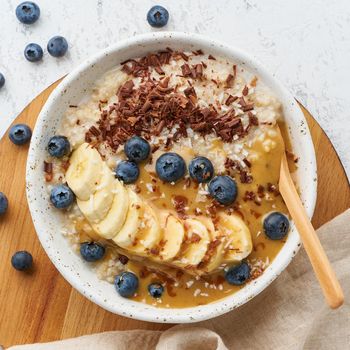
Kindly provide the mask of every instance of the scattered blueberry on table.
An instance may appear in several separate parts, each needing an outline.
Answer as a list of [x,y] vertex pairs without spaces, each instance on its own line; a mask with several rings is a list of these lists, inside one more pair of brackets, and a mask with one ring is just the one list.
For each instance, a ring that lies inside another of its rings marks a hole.
[[124,272],[119,275],[116,276],[114,284],[116,289],[120,296],[127,298],[132,297],[138,289],[139,283],[138,278],[134,273],[130,272]]
[[98,260],[102,259],[105,253],[105,248],[101,245],[97,243],[93,242],[83,242],[80,247],[80,251],[81,255],[85,261],[92,262],[98,261]]
[[232,204],[236,200],[238,192],[237,185],[234,179],[229,176],[225,175],[226,176],[217,176],[213,178],[210,182],[208,187],[210,195],[217,201],[221,204],[226,205]]
[[167,23],[169,19],[169,12],[163,7],[159,5],[155,5],[157,6],[154,6],[148,11],[147,16],[147,20],[149,24],[153,27],[159,28],[165,26]]
[[27,45],[24,50],[24,55],[27,60],[31,62],[37,62],[41,60],[43,56],[43,51],[40,45],[39,45],[35,43],[31,43]]
[[3,192],[0,192],[0,215],[1,215],[5,214],[8,208],[8,200],[6,196]]
[[115,173],[116,178],[123,181],[126,184],[134,183],[138,178],[140,173],[139,170],[138,166],[135,162],[129,161],[123,161],[119,162],[116,168]]
[[165,153],[158,158],[156,162],[156,172],[158,176],[162,181],[167,182],[175,182],[181,179],[185,175],[186,171],[186,165],[184,160],[181,156],[176,153],[170,152]]
[[190,164],[189,165],[189,173],[192,179],[193,179],[199,183],[205,183],[210,181],[213,176],[214,172],[214,168],[212,163],[208,158],[201,156],[200,156],[191,160]]
[[63,209],[67,208],[74,202],[75,196],[71,189],[68,186],[64,185],[58,185],[54,187],[53,187],[51,191],[50,198],[51,201],[54,206],[59,209]]
[[56,36],[52,38],[51,38],[48,43],[47,45],[47,49],[50,55],[54,57],[61,57],[65,55],[68,49],[68,43],[66,39],[64,37],[60,36]]
[[245,262],[243,262],[238,265],[234,266],[232,266],[225,274],[225,278],[226,280],[229,284],[238,286],[242,285],[249,279],[250,275],[250,269],[249,265]]
[[32,255],[29,252],[25,251],[18,251],[12,256],[11,261],[12,266],[17,270],[23,271],[26,270],[30,269],[32,267],[33,261]]
[[48,143],[48,152],[52,157],[61,158],[66,155],[70,154],[70,144],[68,140],[65,136],[61,136],[58,135],[51,137]]
[[5,82],[5,78],[3,74],[1,72],[0,75],[0,89],[4,86]]
[[17,145],[21,145],[25,144],[30,140],[32,133],[31,129],[25,124],[16,124],[11,127],[9,131],[9,137],[12,142]]
[[160,298],[162,295],[164,291],[164,287],[159,283],[151,283],[148,287],[149,294],[154,298]]
[[150,147],[149,143],[143,138],[138,136],[134,136],[127,140],[127,141],[124,146],[124,151],[129,160],[133,161],[137,163],[146,160],[149,156],[151,148]]
[[16,15],[19,21],[25,24],[32,24],[38,20],[40,16],[40,9],[36,3],[28,1],[25,1],[17,6],[16,11]]
[[263,224],[264,231],[267,237],[273,240],[279,240],[283,238],[287,235],[290,226],[288,218],[283,214],[279,212],[272,212],[266,217],[265,218]]

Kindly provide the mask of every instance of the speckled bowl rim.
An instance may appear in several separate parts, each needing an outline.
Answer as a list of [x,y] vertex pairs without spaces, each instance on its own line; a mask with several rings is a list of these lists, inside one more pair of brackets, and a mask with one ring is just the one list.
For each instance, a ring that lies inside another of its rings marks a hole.
[[[218,52],[227,57],[246,65],[248,69],[256,73],[277,95],[283,104],[284,110],[293,125],[289,125],[290,132],[294,134],[293,147],[297,147],[302,166],[298,179],[301,190],[301,196],[310,219],[315,207],[317,192],[317,174],[315,154],[311,136],[304,116],[292,95],[254,58],[241,50],[221,43],[196,34],[175,32],[153,32],[121,41],[90,58],[73,70],[58,86],[49,97],[39,116],[34,129],[28,156],[26,175],[28,203],[35,228],[39,239],[44,249],[53,263],[67,281],[82,294],[103,308],[113,313],[140,320],[165,323],[188,323],[202,321],[216,317],[236,308],[250,300],[270,285],[273,280],[286,268],[300,248],[300,238],[293,224],[286,243],[275,259],[260,277],[248,284],[238,292],[223,299],[206,305],[179,309],[173,308],[158,308],[138,302],[121,298],[116,292],[114,300],[104,298],[100,289],[98,293],[93,283],[84,282],[79,276],[79,272],[73,271],[73,262],[69,261],[63,262],[57,247],[52,244],[52,233],[48,239],[47,226],[50,221],[57,220],[55,211],[50,208],[47,194],[47,202],[38,199],[38,193],[43,190],[44,179],[38,181],[38,169],[43,166],[37,162],[42,159],[44,150],[40,146],[40,139],[52,128],[51,123],[57,123],[52,106],[59,101],[69,88],[70,84],[80,77],[82,73],[86,74],[104,58],[109,55],[118,56],[118,52],[126,49],[139,47],[144,49],[150,45],[179,46],[200,48],[207,52]],[[77,266],[85,271],[87,267],[80,258]],[[114,288],[109,283],[103,282],[106,286],[102,288]],[[69,253],[70,259],[74,260],[73,254]],[[61,234],[58,228],[56,234]],[[121,61],[116,60],[116,64]]]

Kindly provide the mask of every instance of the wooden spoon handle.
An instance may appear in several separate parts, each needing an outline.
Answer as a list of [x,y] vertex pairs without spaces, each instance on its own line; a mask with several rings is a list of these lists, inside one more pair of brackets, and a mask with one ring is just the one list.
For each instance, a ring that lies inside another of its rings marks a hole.
[[286,156],[284,154],[281,164],[280,180],[279,189],[288,209],[302,240],[305,249],[324,294],[326,301],[331,308],[335,309],[342,305],[344,300],[344,295],[338,280],[325,252],[303,206],[289,172]]

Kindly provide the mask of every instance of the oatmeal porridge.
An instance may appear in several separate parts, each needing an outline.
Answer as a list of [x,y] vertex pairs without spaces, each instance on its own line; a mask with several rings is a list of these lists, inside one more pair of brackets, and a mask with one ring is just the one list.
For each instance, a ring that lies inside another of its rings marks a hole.
[[285,141],[289,141],[284,131],[282,106],[273,94],[257,77],[233,62],[198,51],[192,52],[178,52],[168,48],[163,51],[127,61],[107,73],[98,80],[89,95],[78,105],[69,107],[56,136],[52,137],[48,145],[48,156],[44,164],[44,174],[52,204],[63,212],[67,220],[64,232],[72,247],[96,272],[100,278],[114,285],[121,296],[161,307],[185,307],[207,304],[233,293],[260,276],[279,252],[285,241],[289,230],[288,212],[278,190],[279,168],[284,147],[281,130]]

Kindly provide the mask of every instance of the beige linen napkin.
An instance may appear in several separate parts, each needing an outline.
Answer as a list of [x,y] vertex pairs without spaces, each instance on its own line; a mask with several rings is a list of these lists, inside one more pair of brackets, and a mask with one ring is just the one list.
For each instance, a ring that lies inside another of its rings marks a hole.
[[320,228],[317,232],[324,247],[341,282],[345,295],[345,303],[339,310],[330,310],[325,303],[320,289],[311,268],[304,250],[300,251],[286,270],[262,293],[247,304],[223,316],[193,325],[181,325],[173,327],[164,332],[138,330],[109,332],[81,337],[52,343],[17,346],[12,347],[7,350],[97,350],[101,349],[106,350],[215,350],[235,349],[254,350],[273,350],[278,349],[289,350],[339,350],[350,349],[350,209]]

